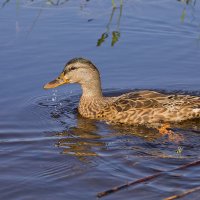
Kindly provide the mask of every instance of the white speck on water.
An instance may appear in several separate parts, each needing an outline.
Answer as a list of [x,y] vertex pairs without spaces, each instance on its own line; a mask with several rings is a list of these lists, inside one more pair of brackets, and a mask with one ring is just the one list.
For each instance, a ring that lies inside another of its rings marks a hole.
[[52,97],[52,100],[53,102],[56,101],[56,97]]
[[57,90],[53,90],[53,94],[52,101],[55,102],[57,101]]

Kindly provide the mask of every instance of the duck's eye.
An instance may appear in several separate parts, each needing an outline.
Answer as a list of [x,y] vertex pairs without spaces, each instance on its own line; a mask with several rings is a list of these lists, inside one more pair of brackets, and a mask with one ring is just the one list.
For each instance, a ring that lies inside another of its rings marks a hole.
[[70,68],[70,71],[75,70],[77,68],[73,66]]

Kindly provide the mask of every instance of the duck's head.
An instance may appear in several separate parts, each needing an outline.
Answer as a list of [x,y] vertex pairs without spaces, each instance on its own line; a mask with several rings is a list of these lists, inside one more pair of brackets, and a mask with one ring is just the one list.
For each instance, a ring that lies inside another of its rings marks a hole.
[[64,69],[60,75],[54,80],[44,85],[44,89],[49,89],[57,87],[64,84],[73,83],[78,83],[82,85],[90,85],[97,81],[99,82],[100,81],[100,77],[98,69],[95,66],[92,62],[86,59],[82,58],[75,58],[71,60],[65,65]]

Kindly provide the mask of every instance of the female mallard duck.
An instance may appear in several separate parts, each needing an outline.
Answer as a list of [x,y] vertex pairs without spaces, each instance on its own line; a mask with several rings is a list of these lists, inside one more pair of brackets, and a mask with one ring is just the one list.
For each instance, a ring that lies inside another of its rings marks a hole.
[[151,124],[163,122],[179,122],[181,121],[200,117],[200,97],[185,95],[168,95],[153,91],[143,91],[127,93],[117,97],[104,97],[102,94],[101,84],[99,71],[91,61],[83,58],[74,58],[66,64],[63,71],[58,78],[46,84],[43,88],[47,89],[54,88],[61,85],[71,83],[79,83],[82,88],[82,94],[78,108],[79,113],[84,117],[94,119],[98,119],[113,123],[119,123],[131,125],[136,125]]

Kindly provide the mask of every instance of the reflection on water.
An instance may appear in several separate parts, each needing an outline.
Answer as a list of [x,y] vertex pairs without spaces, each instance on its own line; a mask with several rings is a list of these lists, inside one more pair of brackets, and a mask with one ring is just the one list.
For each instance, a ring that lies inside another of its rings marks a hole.
[[[105,32],[102,33],[100,38],[97,41],[96,47],[97,46],[101,46],[110,36],[111,38],[111,46],[114,47],[115,45],[119,40],[121,35],[120,28],[120,22],[122,17],[122,13],[123,7],[126,2],[123,2],[123,0],[120,0],[120,4],[117,7],[114,0],[112,0],[112,8],[110,16],[107,24],[105,28]],[[44,9],[52,8],[61,7],[71,1],[69,0],[47,0],[43,1],[35,0],[23,0],[25,1],[21,2],[18,0],[16,0],[16,11],[17,17],[15,18],[18,18],[19,12],[19,7],[22,6],[28,8],[35,8],[39,9],[39,10],[28,29],[27,34],[27,36],[29,36],[38,22],[41,15]],[[184,23],[187,16],[190,20],[190,24],[196,21],[196,11],[195,7],[198,1],[194,0],[176,0],[183,4],[183,8],[182,12],[180,16],[181,22]],[[90,0],[83,1],[85,2],[80,1],[80,11],[83,11],[83,9],[87,4]],[[1,4],[1,8],[5,7],[9,2],[12,2],[10,0],[6,0]],[[19,32],[21,29],[19,23],[19,21],[16,21],[16,32]],[[200,22],[197,21],[197,26],[200,27]],[[93,19],[88,19],[88,23],[89,22],[93,21]],[[107,8],[105,9],[109,9],[111,8]],[[114,16],[117,15],[116,17]]]
[[176,0],[181,2],[189,5],[189,4],[195,6],[196,4],[196,0]]
[[[109,37],[110,33],[112,35],[111,46],[114,46],[117,41],[118,43],[118,41],[120,37],[120,29],[119,31],[120,26],[120,22],[122,14],[123,2],[124,1],[120,0],[120,6],[118,9],[117,7],[113,0],[112,0],[112,4],[113,4],[112,10],[109,21],[106,27],[106,31],[102,34],[100,39],[98,39],[97,46],[101,46],[101,45],[105,40],[105,39]],[[16,4],[17,16],[19,13],[19,7],[20,5],[24,7],[31,8],[38,8],[39,10],[32,22],[27,32],[27,36],[29,36],[33,30],[39,20],[40,17],[44,9],[49,8],[57,7],[62,6],[71,0],[47,0],[43,1],[33,0],[27,0],[23,1],[23,3],[18,0],[16,0]],[[116,20],[116,27],[111,33],[110,28],[110,27],[112,24],[113,16],[117,9],[117,11],[119,10],[118,16]],[[5,0],[2,4],[1,6],[2,8],[6,6],[9,2],[12,2],[9,0]],[[18,21],[16,21],[16,32],[19,32],[20,30],[20,26]],[[84,7],[82,4],[84,3],[80,1],[80,11],[81,9],[81,12]],[[89,0],[86,0],[85,3],[89,2]],[[93,20],[89,19],[88,22],[92,21]]]
[[[176,0],[180,2],[184,5],[181,15],[181,17],[180,18],[182,23],[184,23],[187,16],[188,18],[189,16],[190,22],[191,23],[195,21],[196,21],[195,13],[196,11],[195,7],[197,3],[197,1],[195,0]],[[195,22],[199,24],[198,25],[199,27],[200,25],[199,22]]]
[[[15,4],[24,3],[25,6],[33,6],[36,2],[37,4],[39,3],[42,7],[42,5],[53,6],[61,6],[68,2],[70,0],[46,0],[42,1],[38,0],[25,0],[22,2],[19,1],[21,0],[15,0],[16,2],[17,3]],[[2,4],[2,9],[5,6],[10,2],[12,1],[10,0],[4,0],[4,2]]]
[[[87,119],[80,116],[76,108],[79,100],[79,96],[73,96],[61,101],[56,101],[55,93],[53,93],[52,101],[42,105],[48,108],[52,119],[56,119],[64,127],[65,127],[63,131],[52,134],[58,138],[55,145],[60,149],[62,154],[72,155],[75,156],[81,160],[85,157],[95,156],[99,156],[102,154],[102,150],[124,150],[133,151],[136,157],[172,158],[185,158],[190,157],[191,149],[187,146],[192,144],[193,148],[198,144],[195,140],[195,135],[200,134],[200,120],[190,120],[180,123],[171,125],[171,129],[179,136],[183,138],[181,141],[173,141],[168,137],[160,134],[157,129],[144,126],[138,126],[116,125],[107,124],[94,120]],[[197,154],[192,153],[191,157],[196,157]],[[152,150],[148,151],[151,145]],[[122,92],[118,92],[115,96]],[[109,96],[114,94],[106,94]],[[187,151],[187,147],[189,151]]]
[[[160,135],[156,129],[145,127],[132,127],[115,125],[93,120],[83,119],[77,112],[77,107],[81,93],[80,88],[74,85],[64,86],[52,91],[44,91],[41,85],[57,76],[63,63],[68,59],[78,56],[87,57],[99,65],[102,76],[102,86],[106,95],[120,95],[130,89],[161,89],[184,94],[186,90],[190,95],[199,95],[200,60],[198,43],[196,39],[199,32],[200,12],[199,1],[173,1],[167,0],[163,1],[147,0],[124,1],[120,7],[120,0],[93,1],[37,0],[1,0],[0,5],[1,27],[3,31],[0,38],[1,49],[0,54],[1,65],[0,70],[1,77],[0,82],[1,87],[0,110],[0,193],[1,199],[46,199],[50,200],[59,199],[82,200],[95,199],[98,192],[123,184],[131,180],[135,180],[160,171],[169,170],[199,158],[200,152],[200,120],[189,121],[175,125],[171,129],[177,134],[183,136],[184,140],[177,143],[164,136]],[[200,175],[200,168],[197,166],[183,171],[179,174],[171,173],[154,180],[120,192],[107,197],[107,199],[148,200],[162,199],[168,196],[181,192],[185,188],[191,188],[199,185]],[[183,10],[184,21],[180,19]],[[193,198],[188,196],[188,200]]]
[[58,141],[56,145],[57,146],[63,149],[61,153],[66,154],[74,155],[78,157],[87,156],[96,156],[98,152],[94,152],[96,147],[104,146],[106,144],[100,140],[101,136],[99,135],[98,134],[98,129],[96,125],[90,120],[85,119],[79,116],[77,120],[77,126],[73,127],[70,127],[69,130],[61,132],[56,134],[58,137],[62,137]]
[[[113,7],[117,7],[115,3],[115,0],[112,0],[112,5]],[[120,6],[124,5],[123,4],[123,0],[120,0]]]

